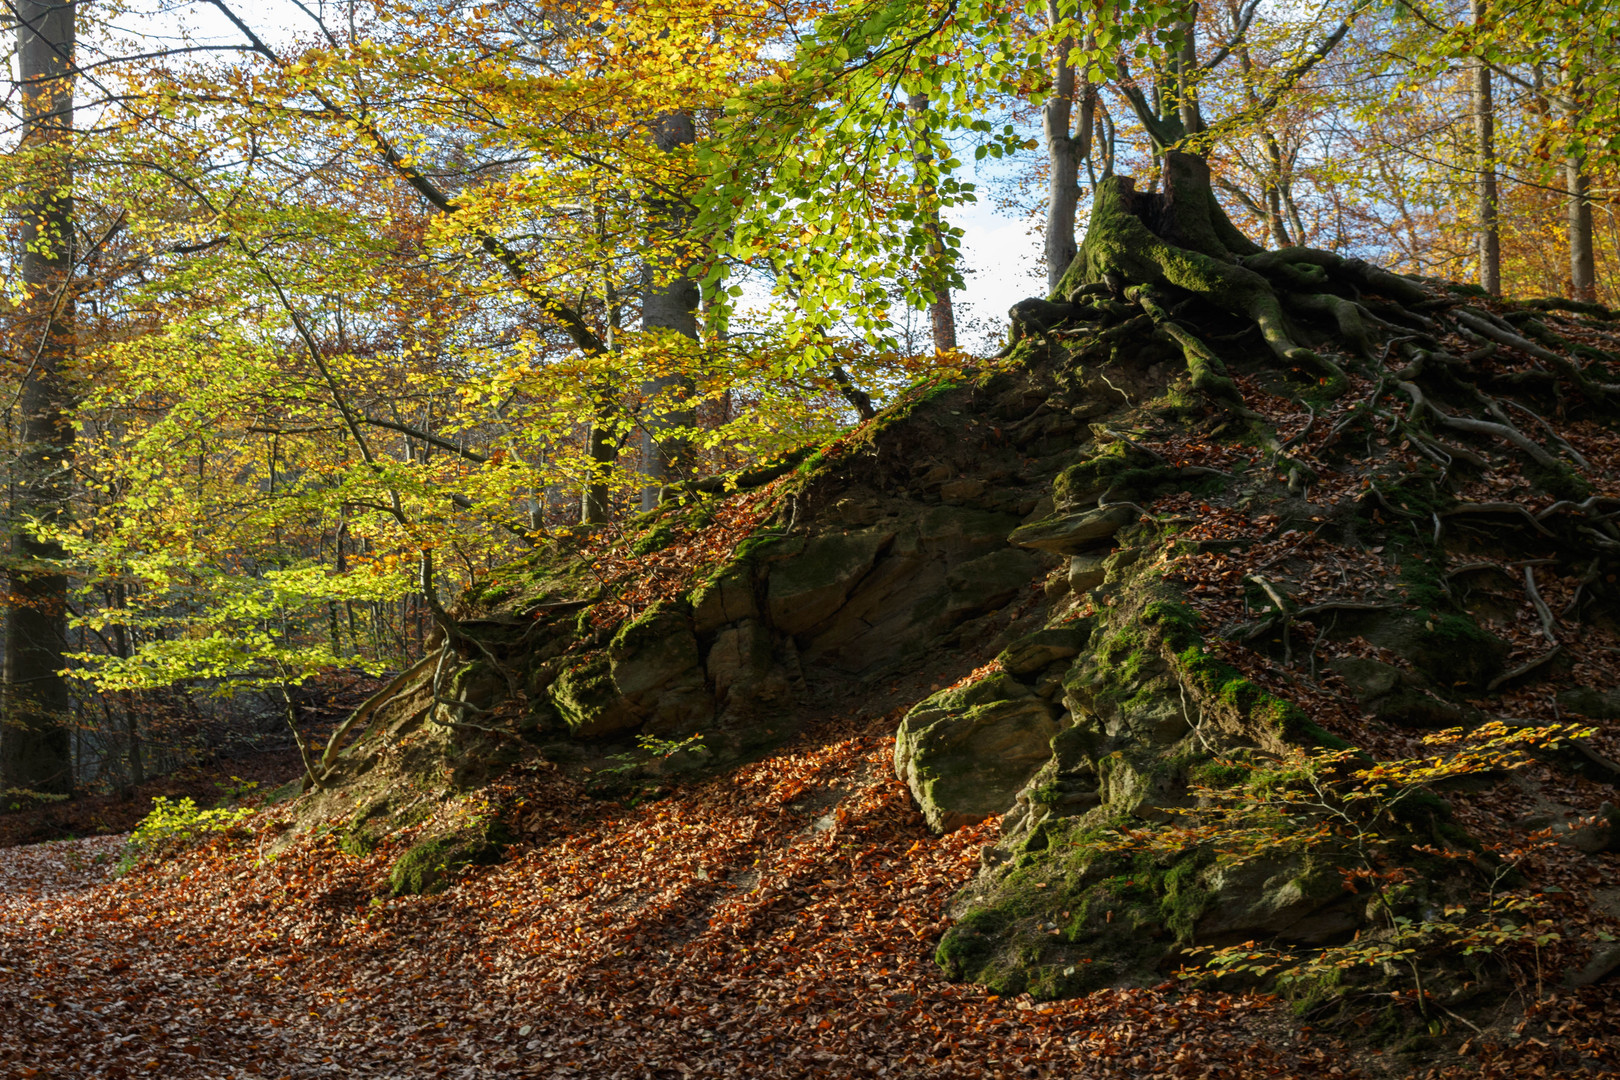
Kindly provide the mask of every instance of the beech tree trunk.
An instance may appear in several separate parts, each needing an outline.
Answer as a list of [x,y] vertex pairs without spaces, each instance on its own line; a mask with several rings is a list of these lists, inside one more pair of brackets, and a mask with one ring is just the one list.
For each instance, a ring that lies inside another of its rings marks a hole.
[[1584,155],[1572,154],[1565,159],[1565,175],[1567,228],[1570,268],[1571,295],[1573,299],[1589,302],[1596,302],[1594,229],[1588,182],[1584,167]]
[[[617,405],[609,388],[596,387],[592,422],[586,434],[587,446],[587,468],[591,470],[581,491],[580,522],[586,525],[602,524],[612,519],[611,492],[606,479],[617,456],[618,447],[613,437],[612,420]],[[618,293],[609,270],[604,272],[603,298],[606,311],[606,331],[604,346],[610,354],[618,349],[621,311]]]
[[63,554],[57,545],[35,539],[24,527],[29,520],[58,523],[70,509],[72,433],[66,370],[74,355],[72,276],[74,263],[71,140],[73,113],[74,0],[14,0],[23,124],[18,150],[28,161],[31,179],[18,213],[24,288],[13,362],[23,373],[15,414],[19,449],[11,480],[12,568],[4,664],[4,722],[0,726],[0,787],[66,794],[73,788],[68,688],[63,677],[67,580],[49,566]]
[[[1489,66],[1482,61],[1474,63],[1472,73],[1472,92],[1475,130],[1477,218],[1479,269],[1479,284],[1491,296],[1501,296],[1500,270],[1501,266],[1498,191],[1494,143],[1494,112],[1492,78]],[[1485,21],[1485,0],[1473,0],[1472,10],[1476,29]]]
[[[678,249],[688,215],[683,203],[667,192],[650,198],[654,256],[643,264],[643,330],[668,331],[696,341],[699,288],[691,274],[689,258]],[[692,477],[692,445],[684,433],[692,428],[696,417],[690,405],[679,405],[693,394],[692,381],[682,374],[668,374],[651,379],[641,386],[643,399],[654,406],[643,415],[641,449],[642,470],[646,481],[640,503],[643,512],[657,506],[665,484]],[[689,112],[671,112],[657,118],[652,127],[656,147],[665,154],[695,142],[695,124]]]
[[[1055,290],[1078,252],[1075,230],[1080,193],[1079,170],[1082,161],[1089,161],[1095,117],[1096,90],[1088,83],[1080,94],[1081,115],[1078,135],[1074,131],[1074,111],[1078,79],[1069,57],[1073,42],[1065,38],[1054,47],[1052,59],[1052,90],[1043,106],[1043,130],[1048,156],[1049,188],[1044,250],[1049,292]],[[1060,17],[1055,0],[1047,0],[1048,23],[1055,26]]]
[[[956,322],[954,315],[954,305],[949,286],[942,281],[936,280],[930,283],[936,299],[928,305],[932,342],[937,353],[950,352],[957,348]],[[930,237],[929,254],[931,268],[937,268],[944,250],[941,238],[942,223],[934,188],[931,182],[923,193],[925,222],[924,227]],[[929,104],[929,96],[924,93],[914,93],[908,99],[908,107],[916,119],[919,135],[917,142],[919,166],[925,166],[933,160],[928,147],[925,114]]]

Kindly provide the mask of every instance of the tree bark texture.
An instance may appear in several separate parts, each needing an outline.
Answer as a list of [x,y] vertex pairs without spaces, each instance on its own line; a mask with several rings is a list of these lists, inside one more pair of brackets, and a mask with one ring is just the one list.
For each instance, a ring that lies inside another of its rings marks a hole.
[[[1077,254],[1075,227],[1080,190],[1078,175],[1079,156],[1075,151],[1075,140],[1071,133],[1076,77],[1069,55],[1073,43],[1066,39],[1054,46],[1052,60],[1053,87],[1043,106],[1043,130],[1048,156],[1049,187],[1044,251],[1049,292],[1055,291]],[[1049,24],[1056,25],[1059,15],[1055,1],[1048,0],[1047,9]]]
[[11,541],[14,563],[10,576],[3,675],[5,696],[4,721],[0,726],[0,787],[66,794],[73,788],[68,688],[63,677],[67,580],[50,566],[62,553],[57,545],[35,539],[26,529],[27,522],[57,523],[68,513],[72,475],[70,464],[74,434],[67,412],[71,400],[65,374],[74,354],[72,277],[74,265],[71,140],[73,117],[72,59],[75,41],[74,0],[16,0],[14,8],[23,117],[19,152],[30,158],[31,182],[18,214],[24,250],[21,268],[25,291],[13,362],[24,372],[12,421],[19,448],[11,479]]
[[[1501,296],[1501,267],[1498,190],[1494,142],[1494,111],[1492,77],[1490,67],[1482,61],[1472,65],[1472,87],[1477,175],[1476,181],[1479,284],[1491,296]],[[1473,0],[1473,15],[1476,28],[1481,27],[1486,17],[1484,0]]]
[[[589,525],[606,523],[612,516],[611,493],[607,478],[617,457],[618,445],[614,438],[612,426],[617,403],[607,387],[597,387],[592,421],[586,433],[588,475],[581,489],[580,522]],[[604,346],[609,353],[617,351],[622,308],[616,286],[608,269],[603,276],[603,296],[606,313]]]
[[1570,268],[1571,297],[1577,301],[1596,302],[1596,289],[1594,229],[1588,179],[1585,173],[1584,155],[1572,154],[1565,159],[1565,175],[1567,228]]
[[[679,199],[665,192],[649,198],[653,256],[643,263],[643,330],[666,331],[696,340],[699,288],[692,276],[689,257],[677,249],[687,221],[687,209]],[[696,418],[691,406],[670,408],[671,403],[689,400],[694,388],[690,379],[676,372],[649,379],[641,388],[644,401],[653,405],[642,421],[641,458],[645,482],[640,503],[643,512],[658,505],[664,485],[692,476],[692,452],[690,440],[681,433],[691,429]],[[670,112],[659,117],[651,127],[656,147],[665,154],[695,142],[695,124],[689,112]]]
[[[954,305],[949,286],[942,281],[936,280],[930,284],[936,298],[928,307],[932,340],[936,353],[953,352],[957,347],[956,321],[954,314]],[[931,271],[937,269],[944,250],[941,235],[943,225],[934,186],[930,183],[922,193],[925,230],[930,238],[928,256]],[[924,118],[929,104],[929,95],[916,92],[908,97],[908,107],[915,119],[918,135],[916,142],[919,166],[925,166],[932,161]]]

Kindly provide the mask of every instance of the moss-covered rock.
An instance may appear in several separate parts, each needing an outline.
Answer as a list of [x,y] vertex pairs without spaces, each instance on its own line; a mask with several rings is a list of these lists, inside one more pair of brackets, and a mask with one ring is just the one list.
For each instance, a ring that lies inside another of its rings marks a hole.
[[426,895],[442,891],[450,885],[455,877],[470,866],[495,864],[500,861],[509,838],[500,823],[487,823],[467,831],[421,840],[402,853],[391,869],[388,878],[391,891],[396,896],[409,894]]
[[1036,672],[1056,661],[1075,656],[1085,645],[1090,636],[1091,625],[1089,621],[1082,620],[1065,625],[1047,628],[1020,639],[1007,647],[997,658],[1004,670],[1013,675],[1020,676]]
[[896,774],[906,781],[931,829],[943,833],[1001,814],[1012,808],[1015,795],[1050,756],[1050,742],[1058,727],[1052,706],[1008,675],[986,678],[963,689],[934,695],[908,713],[897,732],[894,756]]
[[1111,985],[1143,985],[1157,980],[1179,964],[1199,918],[1211,907],[1214,899],[1200,877],[1212,860],[1202,851],[1163,855],[1107,853],[1096,846],[1106,831],[1081,819],[1042,821],[1006,866],[957,897],[954,923],[942,939],[934,957],[948,977],[979,982],[999,993],[1027,992],[1040,999],[1064,997]]
[[1122,506],[1055,516],[1017,528],[1009,537],[1009,543],[1067,556],[1105,544],[1122,528],[1137,518],[1137,511]]
[[894,530],[879,527],[844,533],[825,534],[809,539],[799,553],[772,566],[769,575],[767,593],[768,615],[773,626],[784,632],[794,634],[804,633],[833,616],[848,596],[852,588],[872,567],[879,554],[894,538]]
[[597,652],[571,665],[564,667],[546,690],[547,696],[557,713],[573,734],[582,738],[608,735],[634,727],[640,723],[641,717],[614,683],[609,658],[605,652]]

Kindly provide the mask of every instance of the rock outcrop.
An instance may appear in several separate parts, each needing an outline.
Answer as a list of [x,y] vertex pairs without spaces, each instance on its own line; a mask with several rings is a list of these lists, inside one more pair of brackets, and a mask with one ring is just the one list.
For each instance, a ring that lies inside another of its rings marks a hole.
[[[1353,866],[1342,846],[1278,843],[1235,858],[1208,830],[1226,795],[1261,804],[1292,781],[1283,765],[1303,752],[1373,746],[1354,761],[1420,747],[1431,732],[1526,718],[1554,698],[1539,682],[1585,669],[1588,641],[1611,641],[1620,479],[1594,447],[1617,423],[1605,358],[1545,362],[1518,332],[1555,335],[1548,312],[1469,315],[1463,296],[1365,272],[1356,305],[1394,320],[1416,294],[1425,308],[1377,357],[1337,348],[1332,329],[1301,327],[1317,366],[1281,369],[1228,313],[1205,313],[1211,333],[1239,345],[1193,356],[1162,296],[1074,286],[1058,301],[1023,306],[1023,339],[964,381],[924,387],[759,490],[729,496],[761,508],[752,523],[714,542],[716,497],[692,493],[631,524],[623,538],[581,531],[506,571],[515,583],[496,599],[466,597],[439,659],[383,705],[325,782],[359,783],[385,746],[432,746],[470,784],[517,742],[568,768],[625,757],[634,736],[703,740],[715,768],[785,735],[815,701],[849,701],[925,671],[950,685],[912,698],[898,725],[893,767],[936,832],[999,820],[980,876],[962,895],[937,957],[951,975],[1047,997],[1161,979],[1195,947],[1254,939],[1311,947],[1380,931],[1389,916],[1343,886]],[[1392,850],[1475,851],[1441,799],[1426,793],[1377,826]],[[1581,740],[1537,753],[1591,793],[1615,783],[1600,747]],[[1613,807],[1594,796],[1575,847],[1594,856],[1614,849]],[[1466,890],[1463,873],[1413,884],[1398,901],[1417,916]],[[1620,716],[1611,686],[1559,695],[1561,710],[1597,721]],[[693,551],[687,574],[638,574],[629,548]],[[1485,318],[1503,352],[1450,353]],[[1524,419],[1551,415],[1555,396],[1582,418],[1580,432]],[[1307,834],[1327,812],[1327,797],[1288,826]],[[1337,288],[1306,259],[1293,271]],[[1554,616],[1534,583],[1560,590]]]

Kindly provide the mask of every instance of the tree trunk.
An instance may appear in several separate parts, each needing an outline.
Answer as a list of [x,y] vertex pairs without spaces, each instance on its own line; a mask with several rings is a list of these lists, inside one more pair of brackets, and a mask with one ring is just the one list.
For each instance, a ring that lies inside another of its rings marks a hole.
[[73,786],[68,687],[63,677],[67,586],[66,576],[47,568],[63,554],[57,545],[37,540],[18,524],[33,519],[56,525],[66,516],[71,490],[72,425],[66,414],[70,401],[64,373],[74,354],[72,275],[73,266],[71,129],[73,121],[72,59],[75,40],[75,8],[72,0],[18,0],[15,4],[23,122],[18,152],[30,158],[32,183],[17,211],[24,250],[20,263],[25,291],[17,340],[26,354],[16,358],[25,370],[17,400],[19,451],[12,478],[13,553],[4,663],[5,714],[0,729],[0,787],[69,794]]
[[1565,174],[1567,229],[1570,265],[1571,298],[1582,301],[1596,302],[1594,227],[1587,177],[1584,170],[1584,154],[1573,153],[1565,158]]
[[[652,245],[661,254],[643,264],[643,330],[668,331],[696,341],[699,289],[690,272],[690,258],[681,248],[688,215],[680,200],[666,193],[649,199],[652,234],[662,242]],[[693,428],[695,416],[688,402],[694,388],[689,377],[673,372],[648,380],[641,388],[645,408],[641,439],[642,471],[646,480],[640,505],[644,512],[658,505],[665,484],[692,476],[692,446],[685,432]],[[695,125],[690,112],[668,112],[653,123],[654,143],[664,154],[695,142]]]
[[[612,436],[612,419],[616,406],[609,388],[598,387],[593,405],[593,418],[586,435],[588,475],[582,490],[579,521],[586,525],[604,524],[612,518],[611,489],[606,481],[617,454],[617,447]],[[610,353],[617,351],[621,316],[619,296],[609,269],[604,271],[604,286],[603,295],[606,312],[605,348]]]
[[[139,716],[135,707],[134,696],[129,690],[119,691],[119,702],[123,710],[125,728],[128,771],[131,786],[137,787],[145,782],[146,777]],[[128,632],[123,622],[116,622],[111,627],[113,651],[116,656],[127,659],[130,654]],[[123,611],[127,603],[127,593],[124,585],[114,585],[111,606],[114,610]],[[341,546],[341,532],[338,541]]]
[[1281,145],[1271,130],[1267,129],[1262,134],[1269,170],[1265,183],[1265,211],[1268,231],[1273,245],[1278,248],[1292,246],[1293,241],[1289,235],[1284,215],[1282,184],[1284,163]]
[[590,425],[587,436],[587,464],[592,473],[584,486],[581,503],[580,522],[587,525],[602,524],[611,519],[611,502],[609,486],[597,479],[611,467],[616,457],[616,452],[609,428],[599,419],[603,410],[598,408],[598,419]]
[[[1049,188],[1044,250],[1049,292],[1055,291],[1077,254],[1075,227],[1080,190],[1078,176],[1079,158],[1071,131],[1076,78],[1069,57],[1073,42],[1066,38],[1054,46],[1052,60],[1052,89],[1043,106],[1043,129],[1048,155]],[[1055,26],[1060,17],[1055,0],[1047,0],[1048,26]]]
[[[1491,296],[1501,296],[1500,271],[1501,267],[1498,190],[1494,144],[1494,113],[1492,79],[1489,66],[1481,61],[1472,65],[1472,92],[1475,130],[1477,218],[1479,267],[1479,284]],[[1473,0],[1473,16],[1476,29],[1485,22],[1485,0]]]
[[[937,270],[945,249],[941,240],[942,222],[934,185],[929,181],[921,193],[924,227],[930,238],[928,254],[929,262],[929,276],[936,279],[929,283],[936,298],[928,306],[932,339],[936,353],[952,352],[957,348],[956,326],[952,296],[948,285],[939,279]],[[918,136],[914,143],[919,170],[932,162],[927,135],[925,116],[930,97],[925,93],[914,93],[908,97],[908,107],[914,117]]]

